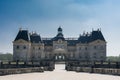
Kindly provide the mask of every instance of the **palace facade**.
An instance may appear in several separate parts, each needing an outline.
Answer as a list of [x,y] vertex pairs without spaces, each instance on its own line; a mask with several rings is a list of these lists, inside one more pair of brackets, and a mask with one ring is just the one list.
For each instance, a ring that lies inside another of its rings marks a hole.
[[65,38],[63,34],[63,31],[61,27],[59,27],[57,31],[58,31],[57,35],[55,37],[51,38],[43,38],[38,34],[35,32],[29,33],[29,31],[28,30],[24,30],[20,29],[14,41],[13,42],[13,58],[14,60],[31,61],[29,60],[37,61],[45,59],[54,59],[56,61],[64,60],[69,59],[73,59],[83,61],[102,61],[106,60],[106,40],[105,40],[103,35],[100,29],[96,30],[92,30],[92,32],[88,33],[84,33],[77,38]]

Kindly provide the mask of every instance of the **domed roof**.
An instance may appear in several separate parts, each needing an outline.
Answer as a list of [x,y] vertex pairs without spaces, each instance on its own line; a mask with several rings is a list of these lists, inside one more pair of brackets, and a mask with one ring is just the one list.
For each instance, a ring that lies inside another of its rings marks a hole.
[[62,28],[60,27],[59,26],[58,31],[62,31]]

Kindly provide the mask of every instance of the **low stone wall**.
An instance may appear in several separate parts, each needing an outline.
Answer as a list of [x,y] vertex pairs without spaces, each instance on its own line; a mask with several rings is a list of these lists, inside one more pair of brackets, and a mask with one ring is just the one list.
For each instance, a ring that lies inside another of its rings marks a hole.
[[[75,69],[75,66],[73,71],[73,68],[71,68],[71,71],[82,72],[94,73],[107,74],[116,75],[120,75],[120,69],[108,68],[98,68],[84,67],[76,67]],[[69,69],[68,68],[68,70],[69,70]]]
[[65,67],[67,71],[71,71],[82,72],[97,73],[104,74],[119,75],[120,75],[120,62],[106,61],[91,61],[93,62],[87,61],[81,61],[73,60],[75,61],[70,60],[72,61],[68,61],[67,60],[66,65]]
[[94,68],[93,71],[93,73],[97,73],[106,74],[119,75],[120,75],[120,69],[116,69],[106,68]]
[[41,61],[37,62],[37,61],[32,62],[34,61],[30,62],[21,62],[17,61],[15,62],[9,61],[7,62],[8,61],[4,62],[0,62],[0,75],[16,74],[25,73],[38,72],[49,71],[53,71],[55,67],[54,61],[51,61],[47,60],[49,61],[45,60],[47,61]]
[[5,69],[0,69],[0,76],[4,75],[15,74],[27,73],[36,72],[44,72],[44,68],[42,67],[35,67],[31,68],[19,68]]
[[45,68],[44,66],[44,71],[53,71],[54,69],[54,67],[52,66],[46,66]]

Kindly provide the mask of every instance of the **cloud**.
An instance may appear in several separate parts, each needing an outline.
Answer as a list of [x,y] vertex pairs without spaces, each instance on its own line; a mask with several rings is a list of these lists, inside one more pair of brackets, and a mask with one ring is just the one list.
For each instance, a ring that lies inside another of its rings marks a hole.
[[[120,16],[120,12],[119,5],[120,1],[118,0],[17,0],[19,1],[14,0],[8,1],[10,0],[0,0],[0,29],[1,27],[0,34],[0,38],[2,38],[2,41],[0,41],[0,44],[5,44],[4,47],[5,45],[4,49],[0,48],[1,50],[0,52],[3,51],[12,51],[12,47],[11,50],[7,47],[7,44],[12,45],[11,43],[16,35],[19,28],[19,27],[24,26],[22,27],[27,28],[31,31],[36,31],[42,35],[40,36],[48,36],[53,37],[56,35],[58,26],[61,25],[63,28],[65,37],[71,37],[69,36],[75,37],[73,36],[77,37],[84,31],[88,31],[89,33],[92,29],[93,28],[98,29],[96,28],[101,28],[104,35],[108,43],[108,55],[118,55],[120,46],[119,47],[118,43],[120,39],[118,36],[120,28],[119,26]],[[115,51],[113,50],[114,48],[115,50]]]

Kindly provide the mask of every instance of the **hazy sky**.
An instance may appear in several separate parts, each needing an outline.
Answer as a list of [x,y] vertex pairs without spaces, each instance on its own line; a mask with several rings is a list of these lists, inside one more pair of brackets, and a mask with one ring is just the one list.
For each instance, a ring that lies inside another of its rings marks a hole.
[[93,27],[96,31],[96,29],[101,28],[103,34],[107,42],[107,55],[111,56],[112,55],[116,56],[120,54],[120,7],[120,0],[0,0],[0,52],[5,52],[3,53],[9,52],[13,53],[12,41],[14,41],[20,27],[27,29],[31,32],[31,31],[35,31],[39,33],[41,36],[42,37],[54,37],[57,33],[57,28],[60,26],[62,26],[64,35],[66,37],[78,37],[78,35],[84,32],[82,31],[91,32]]

